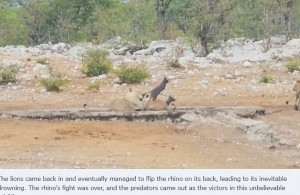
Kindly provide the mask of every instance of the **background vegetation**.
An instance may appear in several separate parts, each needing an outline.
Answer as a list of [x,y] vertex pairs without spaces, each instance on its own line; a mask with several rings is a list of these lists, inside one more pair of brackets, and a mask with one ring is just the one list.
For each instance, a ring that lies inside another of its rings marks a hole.
[[144,80],[151,76],[150,72],[147,70],[146,66],[142,65],[137,65],[135,66],[122,66],[118,68],[115,72],[119,79],[120,79],[120,83],[129,83],[127,84],[140,83],[144,81]]
[[231,38],[242,36],[255,39],[265,39],[266,49],[270,48],[270,36],[284,34],[287,40],[299,36],[300,24],[300,0],[184,0],[0,0],[0,46],[15,44],[33,45],[50,42],[54,43],[61,42],[68,42],[91,41],[95,43],[101,43],[117,35],[121,36],[124,40],[143,45],[157,39],[174,39],[181,37],[200,45],[195,51],[200,56],[206,56],[213,47],[217,46],[221,41],[225,41]]
[[95,76],[97,76],[108,73],[112,68],[112,63],[110,59],[108,58],[109,54],[107,51],[105,51],[98,49],[93,49],[86,51],[82,58],[82,62],[84,66],[82,67],[81,72],[90,77]]

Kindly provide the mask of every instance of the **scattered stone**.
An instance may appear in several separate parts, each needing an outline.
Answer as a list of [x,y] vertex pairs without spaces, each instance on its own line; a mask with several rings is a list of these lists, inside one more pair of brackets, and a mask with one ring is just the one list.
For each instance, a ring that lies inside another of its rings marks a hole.
[[113,38],[100,45],[101,48],[107,49],[111,49],[115,48],[121,44],[122,38],[119,36],[117,36]]
[[114,83],[113,88],[117,88],[120,87],[120,84],[115,84]]
[[233,157],[229,157],[231,158],[227,158],[226,161],[227,162],[237,162],[238,161],[237,158]]
[[188,112],[190,113],[187,113],[183,115],[179,118],[181,118],[181,120],[190,122],[197,121],[201,120],[201,118],[196,114],[192,112]]
[[59,43],[54,45],[51,47],[52,54],[53,53],[62,53],[68,51],[70,47],[68,44],[64,43]]
[[268,148],[271,150],[275,150],[276,148],[276,146],[272,145]]
[[206,80],[202,80],[201,83],[202,87],[208,87],[209,82]]
[[100,75],[96,78],[100,79],[104,79],[107,78],[107,75],[105,74],[101,74],[103,75]]
[[31,70],[36,71],[43,69],[46,69],[47,67],[46,66],[42,64],[36,63],[33,68],[33,69]]
[[13,90],[17,90],[18,88],[18,86],[13,86],[12,88]]
[[213,75],[210,73],[205,73],[204,76],[207,77],[211,77]]
[[254,79],[253,79],[249,82],[252,84],[258,84],[258,81]]
[[11,60],[5,59],[1,61],[0,64],[4,65],[4,67],[9,67],[15,65],[19,67],[24,67],[24,63],[22,61],[16,60]]
[[234,73],[235,77],[240,77],[241,75],[242,74],[238,71],[236,69]]
[[247,68],[251,68],[252,66],[252,65],[249,61],[245,61],[243,64],[244,67]]
[[280,145],[292,146],[293,145],[290,140],[286,139],[281,139],[279,142]]
[[232,74],[226,74],[225,77],[227,79],[233,79],[234,78]]

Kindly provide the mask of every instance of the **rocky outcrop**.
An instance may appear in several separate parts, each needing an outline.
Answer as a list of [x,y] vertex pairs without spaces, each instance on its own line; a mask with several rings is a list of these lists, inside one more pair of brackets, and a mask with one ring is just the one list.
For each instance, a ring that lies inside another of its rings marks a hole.
[[257,106],[243,106],[241,107],[219,107],[215,108],[199,107],[181,107],[177,108],[175,112],[161,111],[145,111],[123,112],[118,112],[107,109],[102,108],[96,109],[74,109],[52,110],[29,110],[7,111],[0,111],[0,115],[2,118],[9,117],[14,117],[35,119],[50,120],[98,120],[102,121],[111,120],[126,120],[130,121],[137,120],[152,121],[170,119],[177,122],[184,122],[182,121],[192,122],[196,117],[194,116],[211,116],[217,113],[226,113],[230,112],[235,114],[236,116],[244,118],[252,118],[258,115],[262,115],[265,113],[265,109],[261,107]]
[[98,48],[106,50],[115,55],[124,56],[119,59],[125,61],[133,55],[133,58],[142,58],[143,61],[151,63],[160,59],[167,60],[173,58],[177,58],[182,65],[187,65],[191,63],[201,66],[212,66],[221,62],[230,63],[239,63],[248,67],[248,63],[258,63],[266,61],[270,61],[283,60],[300,54],[300,39],[293,39],[286,43],[285,41],[285,37],[280,35],[280,36],[271,37],[271,48],[266,52],[266,44],[264,40],[259,41],[255,41],[245,38],[241,38],[231,39],[223,43],[219,47],[215,49],[206,57],[197,57],[191,48],[185,43],[181,41],[163,40],[151,42],[148,46],[144,45],[139,46],[135,44],[122,41],[121,37],[116,37],[100,45],[93,45],[90,43],[70,45],[65,43],[52,44],[52,43],[38,45],[33,47],[17,46],[8,46],[0,48],[0,54],[9,55],[13,54],[37,56],[58,55],[62,55],[68,58],[80,60],[83,53],[89,48]]

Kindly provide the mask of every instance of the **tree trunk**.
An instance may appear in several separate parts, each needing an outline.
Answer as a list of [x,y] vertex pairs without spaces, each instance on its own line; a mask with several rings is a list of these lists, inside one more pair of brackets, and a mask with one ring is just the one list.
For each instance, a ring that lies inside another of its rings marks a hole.
[[294,0],[291,0],[287,2],[286,7],[287,5],[287,10],[285,14],[284,12],[284,20],[285,30],[286,42],[290,40],[291,38],[291,18],[290,14],[292,10],[293,6],[293,4]]
[[162,12],[159,13],[159,34],[161,39],[164,40],[166,39],[166,33],[168,28],[168,24],[166,16],[166,13],[162,11]]
[[209,54],[208,45],[208,40],[207,35],[209,31],[210,27],[210,25],[208,24],[204,24],[206,25],[203,25],[198,34],[198,36],[200,40],[198,51],[197,50],[196,56],[200,57],[204,57],[208,55]]
[[157,13],[159,25],[159,35],[162,40],[166,39],[166,33],[168,29],[167,11],[169,7],[171,0],[156,0],[156,4],[155,5]]

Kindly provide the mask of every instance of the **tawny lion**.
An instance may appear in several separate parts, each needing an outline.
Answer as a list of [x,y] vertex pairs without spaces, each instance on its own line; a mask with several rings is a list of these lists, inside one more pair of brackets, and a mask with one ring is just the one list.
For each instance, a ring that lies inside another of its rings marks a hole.
[[295,90],[295,94],[289,98],[290,99],[286,101],[286,104],[288,104],[291,99],[295,97],[293,96],[296,96],[296,101],[294,106],[294,110],[298,110],[299,109],[300,97],[300,80],[297,80],[297,81],[294,86],[293,89],[294,92]]

